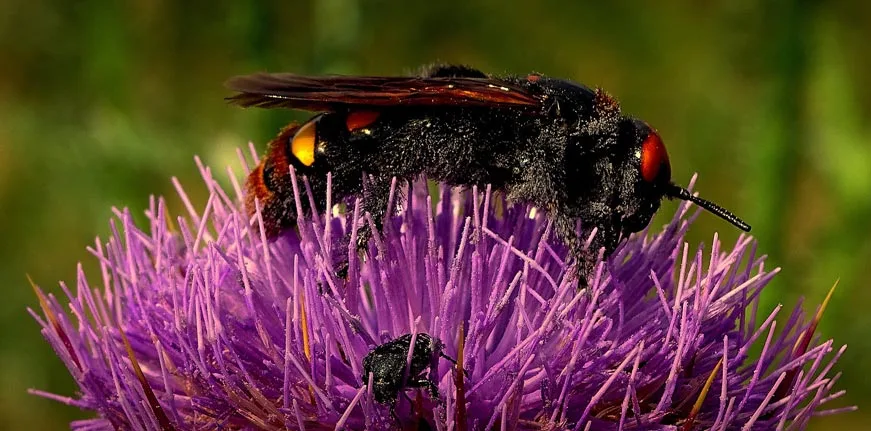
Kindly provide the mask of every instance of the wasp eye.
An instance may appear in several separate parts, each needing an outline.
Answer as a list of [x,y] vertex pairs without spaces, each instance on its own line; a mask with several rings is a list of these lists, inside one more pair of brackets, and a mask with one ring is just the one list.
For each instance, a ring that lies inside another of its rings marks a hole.
[[667,152],[659,134],[655,131],[651,131],[642,143],[641,156],[641,172],[644,179],[648,182],[652,183],[656,181],[666,182],[670,181],[670,165]]

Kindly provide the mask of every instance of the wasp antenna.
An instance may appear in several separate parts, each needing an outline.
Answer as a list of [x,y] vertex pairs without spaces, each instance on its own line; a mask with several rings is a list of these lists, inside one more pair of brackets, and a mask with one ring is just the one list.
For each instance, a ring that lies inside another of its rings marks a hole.
[[667,196],[676,198],[692,202],[706,210],[729,222],[743,231],[748,232],[751,230],[751,226],[729,211],[712,202],[693,195],[687,189],[671,183],[666,193]]

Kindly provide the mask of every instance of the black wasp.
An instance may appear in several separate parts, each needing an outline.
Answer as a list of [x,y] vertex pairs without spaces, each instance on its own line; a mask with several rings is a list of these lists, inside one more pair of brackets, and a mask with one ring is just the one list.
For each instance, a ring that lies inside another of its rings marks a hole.
[[[657,131],[643,121],[623,114],[617,101],[602,90],[538,74],[496,77],[465,66],[440,65],[428,68],[420,77],[311,76],[262,73],[231,78],[226,86],[239,93],[229,98],[232,103],[247,107],[302,109],[319,113],[302,125],[291,124],[270,142],[266,157],[247,179],[248,210],[253,212],[255,199],[260,201],[267,236],[271,238],[295,225],[296,211],[288,166],[308,178],[316,202],[325,202],[327,172],[333,172],[332,193],[337,199],[362,195],[363,210],[369,212],[379,229],[385,215],[392,177],[406,182],[420,175],[456,186],[489,185],[505,193],[509,201],[528,203],[546,211],[557,233],[579,261],[579,274],[588,276],[597,250],[604,247],[606,255],[614,251],[621,238],[645,228],[665,197],[692,201],[747,232],[750,226],[718,205],[691,195],[686,189],[671,182],[671,171],[667,152]],[[589,252],[583,249],[581,238],[587,238],[594,228],[598,229]],[[359,235],[361,248],[371,235],[365,223]],[[364,172],[371,180],[363,189]],[[580,238],[576,230],[579,220],[582,226]],[[308,199],[302,199],[303,206],[308,210]]]

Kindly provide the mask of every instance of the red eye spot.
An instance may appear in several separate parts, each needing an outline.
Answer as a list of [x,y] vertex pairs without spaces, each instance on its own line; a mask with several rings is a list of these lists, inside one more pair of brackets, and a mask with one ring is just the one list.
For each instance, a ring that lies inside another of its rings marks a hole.
[[374,111],[355,111],[348,114],[346,118],[346,124],[348,131],[355,132],[370,126],[377,120],[380,115],[380,112]]
[[527,81],[531,83],[534,83],[540,80],[541,76],[542,75],[534,74],[529,74],[527,77]]
[[641,155],[641,169],[643,178],[648,182],[652,183],[658,179],[665,182],[670,181],[670,165],[666,149],[660,137],[657,132],[651,131],[642,144]]

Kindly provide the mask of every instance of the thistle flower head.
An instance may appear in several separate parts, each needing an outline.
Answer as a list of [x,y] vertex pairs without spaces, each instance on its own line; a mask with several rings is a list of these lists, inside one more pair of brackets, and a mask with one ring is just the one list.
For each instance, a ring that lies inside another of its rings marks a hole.
[[[74,287],[61,284],[63,299],[36,288],[43,313],[32,312],[43,333],[81,388],[76,398],[32,392],[98,413],[97,418],[73,422],[73,429],[388,429],[426,424],[441,430],[509,428],[558,430],[687,429],[771,429],[789,424],[800,430],[813,416],[835,412],[821,406],[844,393],[835,391],[834,364],[845,348],[813,336],[816,319],[807,321],[801,310],[757,310],[759,294],[779,270],[767,269],[750,236],[741,235],[730,247],[714,237],[709,247],[688,245],[683,238],[694,216],[685,202],[661,232],[635,234],[598,265],[588,288],[579,290],[566,249],[553,237],[547,216],[525,205],[507,205],[490,190],[454,190],[441,186],[432,195],[421,182],[395,194],[399,209],[373,237],[365,256],[340,240],[371,219],[353,202],[346,214],[335,211],[300,218],[297,229],[267,243],[259,215],[250,220],[240,209],[245,198],[231,172],[231,190],[220,188],[209,169],[200,165],[210,197],[202,211],[196,211],[179,185],[188,214],[171,218],[162,199],[152,199],[146,226],[135,226],[128,211],[117,211],[108,241],[97,241],[91,251],[102,265],[99,274],[79,273]],[[371,378],[365,379],[363,359],[377,346],[408,334],[427,334],[456,365],[436,357],[426,378],[435,385],[438,397],[413,387],[399,392],[393,404],[378,402]],[[335,276],[335,255],[349,256],[347,279]],[[293,182],[297,199],[309,199],[304,182]]]

